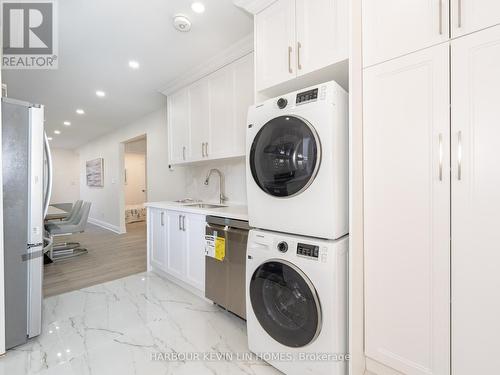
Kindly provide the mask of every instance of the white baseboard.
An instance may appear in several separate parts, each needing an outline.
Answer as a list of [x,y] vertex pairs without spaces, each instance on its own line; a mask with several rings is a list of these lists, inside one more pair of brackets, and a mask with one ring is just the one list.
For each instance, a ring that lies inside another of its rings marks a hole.
[[88,221],[90,223],[96,225],[100,227],[118,234],[124,234],[124,233],[120,228],[119,226],[114,225],[107,222],[103,221],[93,218],[89,218]]

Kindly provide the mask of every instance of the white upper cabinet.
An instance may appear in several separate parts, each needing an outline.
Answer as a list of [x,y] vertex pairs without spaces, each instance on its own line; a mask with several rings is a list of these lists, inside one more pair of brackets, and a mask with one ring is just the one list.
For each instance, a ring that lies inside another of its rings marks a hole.
[[190,142],[190,158],[195,159],[203,159],[205,152],[206,144],[209,138],[208,123],[210,114],[209,105],[209,90],[208,79],[202,79],[195,83],[188,88],[189,96],[189,106],[191,135]]
[[366,69],[364,74],[364,228],[365,280],[365,350],[367,357],[407,375],[450,375],[450,226],[449,127],[450,122],[449,99],[449,46],[444,44]]
[[500,1],[496,0],[450,0],[452,5],[452,36],[455,37],[471,33],[500,23]]
[[257,91],[262,91],[299,77],[319,70],[344,60],[348,58],[348,0],[278,0],[271,5],[255,15],[256,57]]
[[255,16],[256,54],[256,62],[257,90],[261,91],[266,88],[271,87],[296,77],[295,42],[295,0],[278,0],[267,8]]
[[[364,67],[369,66],[440,43],[449,39],[449,0],[363,0],[362,4],[363,49]],[[461,0],[471,2],[478,0]]]
[[169,96],[168,102],[170,150],[170,164],[177,164],[190,163],[200,161],[245,156],[246,119],[248,108],[254,101],[254,73],[253,52],[195,82],[187,87]]
[[254,71],[253,54],[249,54],[233,64],[233,85],[234,95],[232,96],[234,101],[233,122],[234,129],[233,136],[234,136],[233,143],[234,148],[233,152],[237,155],[244,155],[246,151],[246,130],[248,110],[250,106],[254,103],[254,99],[255,87],[254,89],[255,76]]
[[452,42],[452,125],[451,129],[452,143],[452,249],[452,360],[453,375],[488,374],[498,374],[500,366],[500,348],[497,340],[500,335],[499,317],[500,313],[500,300],[497,295],[500,288],[500,175],[499,171],[500,159],[500,111],[498,89],[500,85],[500,26],[492,28],[457,39]]
[[[214,158],[223,158],[231,155],[232,151],[232,145],[231,141],[234,126],[233,117],[234,106],[232,102],[233,94],[233,83],[232,66],[227,66],[208,76],[209,90],[209,105],[210,109],[209,126],[209,140],[206,152],[207,157]],[[239,125],[244,127],[244,124]]]
[[296,29],[297,41],[296,45],[297,53],[297,71],[298,75],[307,74],[325,67],[329,65],[333,62],[342,60],[346,58],[348,54],[348,34],[344,31],[348,29],[348,10],[346,1],[319,0],[296,0]]
[[188,160],[189,156],[189,151],[188,146],[190,142],[189,98],[187,89],[183,89],[168,98],[168,123],[169,135],[170,163],[175,164]]

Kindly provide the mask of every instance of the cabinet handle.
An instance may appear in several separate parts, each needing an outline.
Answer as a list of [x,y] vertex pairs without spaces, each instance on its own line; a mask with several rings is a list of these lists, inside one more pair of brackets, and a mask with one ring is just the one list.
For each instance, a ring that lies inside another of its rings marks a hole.
[[292,52],[292,48],[290,45],[288,48],[288,59],[289,73],[292,74],[293,72],[291,62]]
[[186,146],[183,146],[183,152],[182,150],[183,156],[183,160],[186,160]]
[[179,215],[178,218],[178,229],[181,230],[182,230],[181,221],[181,215]]
[[443,0],[439,0],[439,34],[442,35],[443,33]]
[[300,57],[300,53],[301,49],[302,46],[300,42],[298,42],[297,45],[297,59],[298,69],[301,70],[302,68]]
[[458,28],[461,28],[462,26],[462,0],[457,0],[458,2],[457,6],[458,20]]
[[185,225],[185,216],[182,216],[182,231],[185,231],[186,230]]
[[202,143],[202,157],[205,157],[205,150],[204,152],[205,148],[204,147],[205,143]]
[[206,157],[210,156],[208,154],[208,145],[209,145],[207,141],[205,144],[205,157]]
[[459,131],[458,134],[458,141],[457,152],[458,172],[458,180],[461,181],[462,179],[462,159],[463,155],[462,142],[462,131]]
[[444,157],[443,148],[443,135],[441,134],[439,134],[439,180],[442,181],[443,181],[443,155]]
[[164,212],[161,212],[161,226],[164,226]]

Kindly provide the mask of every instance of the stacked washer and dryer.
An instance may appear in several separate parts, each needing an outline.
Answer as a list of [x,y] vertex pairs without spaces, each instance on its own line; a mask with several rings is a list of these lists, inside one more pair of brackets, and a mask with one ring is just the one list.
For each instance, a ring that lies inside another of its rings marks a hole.
[[348,93],[335,82],[328,82],[255,105],[249,109],[247,136],[247,184],[249,223],[254,229],[250,231],[247,250],[246,279],[246,294],[247,324],[249,348],[285,374],[347,375],[347,363],[344,357],[348,349],[348,288],[347,284],[348,234]]

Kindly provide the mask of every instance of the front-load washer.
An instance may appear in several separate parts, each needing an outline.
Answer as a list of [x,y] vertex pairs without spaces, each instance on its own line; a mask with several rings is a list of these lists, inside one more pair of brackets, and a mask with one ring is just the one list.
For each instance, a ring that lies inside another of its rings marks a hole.
[[252,227],[269,230],[329,239],[340,238],[348,233],[348,96],[345,90],[335,82],[330,82],[288,94],[251,107],[248,115],[246,164],[247,168],[247,189],[249,222]]
[[348,304],[347,267],[348,240],[347,236],[337,240],[323,240],[252,229],[249,234],[246,269],[246,298],[248,343],[250,350],[287,375],[347,375],[348,328],[347,324]]

